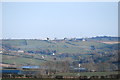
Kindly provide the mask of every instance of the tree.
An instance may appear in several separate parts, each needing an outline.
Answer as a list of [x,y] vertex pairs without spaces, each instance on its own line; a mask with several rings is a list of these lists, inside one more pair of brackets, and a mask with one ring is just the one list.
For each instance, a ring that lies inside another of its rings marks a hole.
[[95,46],[93,45],[89,48],[91,48],[91,50],[95,50]]
[[49,40],[48,36],[47,39],[48,40]]

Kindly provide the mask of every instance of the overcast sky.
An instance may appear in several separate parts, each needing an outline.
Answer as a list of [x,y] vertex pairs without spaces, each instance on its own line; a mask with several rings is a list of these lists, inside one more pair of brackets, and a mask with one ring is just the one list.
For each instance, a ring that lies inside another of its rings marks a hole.
[[87,37],[104,35],[113,36],[117,36],[118,34],[118,7],[117,2],[57,2],[59,3],[55,2],[7,2],[2,4],[3,14],[3,19],[2,17],[3,25],[3,38],[38,38],[36,39],[49,37],[52,38],[62,38],[66,37],[70,38],[77,37]]

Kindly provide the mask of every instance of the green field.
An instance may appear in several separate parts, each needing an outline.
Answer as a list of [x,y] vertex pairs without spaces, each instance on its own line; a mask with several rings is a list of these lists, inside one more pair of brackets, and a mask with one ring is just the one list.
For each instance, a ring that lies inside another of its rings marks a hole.
[[93,41],[95,42],[91,41],[84,41],[86,42],[80,41],[59,41],[61,42],[56,41],[52,41],[38,40],[5,40],[4,39],[3,44],[7,44],[11,45],[11,47],[15,46],[13,47],[16,48],[14,47],[19,48],[25,51],[32,50],[34,51],[39,50],[47,50],[45,49],[53,50],[57,50],[57,53],[70,53],[68,54],[72,53],[76,53],[87,52],[91,51],[90,48],[91,45],[95,46],[97,48],[104,48],[104,50],[108,50],[109,49],[105,46],[109,46],[109,44],[100,43]]
[[[2,55],[2,59],[3,58],[5,59],[1,60],[5,63],[13,64],[13,63],[18,65],[23,64],[28,64],[31,63],[29,64],[39,65],[43,65],[41,64],[45,61],[44,60],[40,60],[28,58],[20,57],[7,55]],[[9,61],[9,59],[10,59],[10,60]]]
[[[117,61],[118,54],[117,56],[118,50],[118,44],[107,44],[102,42],[102,41],[106,41],[105,40],[101,40],[101,42],[99,40],[93,40],[92,38],[90,41],[88,37],[88,40],[84,41],[80,40],[47,40],[29,39],[17,39],[19,40],[11,39],[6,39],[2,41],[3,53],[1,53],[2,57],[2,63],[9,65],[10,64],[18,66],[31,65],[36,65],[49,68],[50,69],[55,70],[57,65],[57,71],[62,72],[68,72],[71,70],[69,69],[69,71],[65,71],[64,69],[68,70],[68,68],[70,68],[73,70],[78,67],[78,63],[80,63],[82,68],[86,68],[86,70],[90,71],[94,70],[95,71],[113,71],[117,70],[118,62]],[[94,75],[91,73],[86,73],[88,74],[80,73],[81,74],[65,73],[67,74],[63,74],[64,75]],[[102,74],[96,73],[96,75],[100,75]],[[110,40],[109,39],[109,38],[107,40],[112,41],[111,37]],[[24,52],[19,52],[19,51],[23,51]],[[63,75],[60,73],[58,74]],[[102,75],[104,75],[103,72]],[[52,54],[54,53],[55,55]]]
[[60,73],[55,75],[57,75],[70,76],[102,76],[114,74],[118,74],[118,72],[81,72],[79,73]]

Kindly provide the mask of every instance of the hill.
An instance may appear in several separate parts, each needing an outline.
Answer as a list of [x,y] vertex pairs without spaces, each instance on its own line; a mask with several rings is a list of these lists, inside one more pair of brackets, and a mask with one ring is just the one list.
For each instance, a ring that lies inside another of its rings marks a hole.
[[[50,40],[29,39],[3,39],[1,44],[2,44],[3,53],[2,54],[2,63],[12,64],[17,65],[45,65],[47,61],[48,62],[56,60],[56,62],[65,61],[67,61],[71,67],[72,66],[77,67],[78,62],[79,63],[82,64],[82,67],[89,68],[91,71],[92,69],[99,70],[117,70],[117,66],[118,46],[118,37],[111,37],[103,36],[101,37],[83,38],[60,39]],[[103,66],[106,68],[100,68],[104,63],[107,66]],[[112,44],[109,44],[107,43],[112,42]],[[90,66],[92,67],[88,67],[88,65]],[[102,63],[100,64],[98,63]],[[97,66],[99,65],[99,67]]]

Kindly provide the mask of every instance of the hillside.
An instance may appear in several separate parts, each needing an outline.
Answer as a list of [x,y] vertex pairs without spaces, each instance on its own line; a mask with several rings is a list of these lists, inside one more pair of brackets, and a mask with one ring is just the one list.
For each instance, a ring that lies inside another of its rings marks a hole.
[[[2,63],[12,64],[17,65],[45,65],[47,61],[48,62],[56,60],[58,62],[63,61],[67,61],[71,67],[74,63],[75,64],[74,67],[77,66],[78,63],[82,64],[83,67],[88,68],[88,65],[92,67],[89,69],[102,70],[104,69],[99,69],[98,65],[100,66],[104,64],[106,65],[105,69],[103,70],[116,70],[117,68],[118,43],[118,38],[116,37],[109,37],[103,36],[105,37],[101,37],[85,38],[86,39],[80,38],[65,39],[51,40],[47,40],[29,39],[3,39],[1,44],[2,44],[3,51],[2,56]],[[108,44],[110,42],[113,42],[113,44]],[[108,43],[106,43],[104,42],[108,42]],[[103,63],[101,64],[98,63]]]

